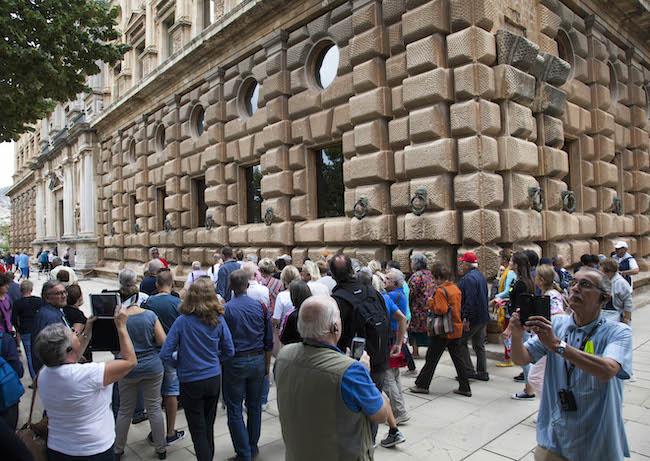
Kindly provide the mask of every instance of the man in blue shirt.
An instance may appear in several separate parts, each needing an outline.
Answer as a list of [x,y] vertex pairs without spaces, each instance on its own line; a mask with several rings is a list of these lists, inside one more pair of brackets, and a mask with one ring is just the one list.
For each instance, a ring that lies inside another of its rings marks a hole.
[[617,461],[630,456],[622,414],[623,392],[623,380],[629,379],[632,372],[632,336],[630,326],[604,319],[600,309],[610,300],[611,282],[603,273],[591,268],[583,268],[575,274],[570,290],[569,305],[573,312],[570,316],[556,315],[552,321],[539,316],[530,317],[525,326],[538,335],[523,343],[524,328],[520,322],[518,313],[514,313],[510,321],[512,332],[512,359],[518,365],[525,365],[546,357],[545,377],[541,403],[536,425],[538,446],[535,451],[535,460],[573,460]]
[[462,294],[461,303],[461,315],[465,332],[461,340],[461,345],[467,349],[468,339],[472,340],[472,347],[476,355],[477,364],[475,371],[468,350],[464,355],[466,374],[470,378],[483,381],[489,381],[487,369],[485,346],[486,332],[486,326],[489,320],[487,280],[478,269],[478,261],[475,252],[467,251],[459,259],[459,271],[463,275],[458,284]]
[[[66,321],[63,310],[67,303],[67,292],[65,287],[62,283],[54,281],[47,281],[42,288],[41,296],[45,303],[38,311],[34,319],[33,327],[31,337],[32,343],[35,343],[38,335],[46,326],[56,323],[63,323],[69,326]],[[34,372],[37,374],[42,366],[42,362],[36,353],[32,348],[32,363]]]
[[19,267],[21,274],[19,280],[25,278],[29,279],[29,256],[26,251],[20,255],[18,262]]
[[278,390],[278,405],[283,438],[287,452],[287,459],[368,459],[368,453],[372,454],[372,440],[370,425],[384,423],[390,413],[390,406],[372,380],[369,373],[369,358],[365,353],[360,362],[344,356],[337,347],[342,331],[341,317],[337,304],[330,296],[312,296],[301,305],[297,327],[304,338],[303,342],[285,346],[278,355],[274,371]]
[[[245,271],[238,269],[229,274],[229,287],[235,295],[226,305],[224,317],[231,333],[235,351],[235,356],[224,362],[223,383],[224,399],[227,409],[229,431],[237,456],[230,459],[249,461],[257,456],[261,425],[262,400],[264,377],[269,374],[271,353],[273,346],[273,335],[270,314],[259,302],[247,296],[248,275]],[[243,422],[242,405],[245,398],[248,417],[247,426]]]
[[[181,300],[171,294],[173,283],[173,276],[170,270],[159,271],[155,279],[155,290],[157,294],[150,296],[142,307],[151,310],[155,312],[163,327],[165,334],[168,334],[174,322],[180,315],[179,308]],[[175,425],[178,403],[178,397],[180,393],[180,385],[176,370],[170,363],[163,363],[164,367],[164,374],[161,389],[166,416],[167,426],[167,444],[172,444],[185,437],[185,432],[176,430]],[[162,266],[159,260],[152,260],[149,265],[154,261]],[[150,432],[149,436],[153,444],[153,438],[151,433]]]
[[234,259],[232,247],[222,247],[222,254],[224,262],[218,272],[218,277],[216,289],[217,294],[220,295],[227,303],[231,297],[230,276],[231,273],[241,268],[239,262]]

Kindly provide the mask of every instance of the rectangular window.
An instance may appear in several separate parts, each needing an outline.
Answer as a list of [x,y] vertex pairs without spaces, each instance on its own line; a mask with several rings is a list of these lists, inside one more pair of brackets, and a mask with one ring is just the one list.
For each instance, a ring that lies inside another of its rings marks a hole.
[[202,25],[203,29],[207,28],[213,21],[214,15],[214,0],[203,0],[202,5]]
[[166,189],[164,186],[156,188],[156,204],[155,202],[156,210],[156,214],[157,230],[164,230],[165,214],[164,205],[164,201],[166,197]]
[[175,19],[174,15],[170,15],[163,23],[163,36],[164,44],[163,49],[164,53],[163,60],[164,60],[171,56],[174,52],[173,45],[173,39],[172,26],[174,25]]
[[129,194],[128,205],[128,215],[129,233],[135,233],[136,215],[136,204],[137,202],[135,194]]
[[192,179],[191,184],[192,214],[192,219],[193,227],[205,227],[207,207],[205,200],[205,192],[206,188],[205,177],[199,177]]
[[58,224],[58,236],[61,237],[64,233],[64,202],[63,200],[59,200],[57,205],[57,209],[58,213],[57,212]]
[[134,50],[135,69],[135,73],[136,81],[141,81],[144,76],[143,64],[142,59],[142,55],[144,52],[144,42],[140,43]]
[[257,165],[250,166],[245,169],[246,193],[246,209],[247,223],[262,223],[262,205],[261,182],[262,176],[261,167],[258,163]]
[[343,157],[341,144],[320,149],[315,151],[316,162],[317,202],[317,218],[339,217],[345,215],[344,194],[345,189],[343,181]]

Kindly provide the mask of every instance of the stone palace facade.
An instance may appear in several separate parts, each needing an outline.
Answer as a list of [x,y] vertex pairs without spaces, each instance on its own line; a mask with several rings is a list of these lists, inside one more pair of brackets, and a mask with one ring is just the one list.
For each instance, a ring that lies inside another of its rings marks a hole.
[[304,258],[342,250],[362,260],[394,258],[407,267],[409,254],[416,250],[453,265],[458,251],[474,249],[488,275],[496,269],[500,247],[535,248],[547,255],[563,254],[573,263],[584,253],[610,253],[614,240],[625,239],[643,266],[650,253],[650,14],[644,1],[550,0],[121,0],[120,31],[132,47],[121,63],[90,79],[91,93],[60,107],[33,133],[24,135],[17,144],[16,177],[11,191],[14,249],[59,246],[77,248],[76,265],[113,271],[128,265],[140,270],[152,245],[182,271],[194,260],[209,261],[214,250],[227,244],[264,257],[290,252],[299,266]]

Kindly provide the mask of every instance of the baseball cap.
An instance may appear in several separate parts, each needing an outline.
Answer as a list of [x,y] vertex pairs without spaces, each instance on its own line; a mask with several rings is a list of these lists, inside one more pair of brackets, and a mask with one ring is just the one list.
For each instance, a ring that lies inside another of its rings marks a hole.
[[624,241],[617,241],[614,246],[615,249],[618,249],[623,248],[628,249],[628,244]]
[[282,259],[286,261],[288,262],[286,263],[290,263],[292,262],[292,258],[291,256],[287,254],[283,254],[277,259]]
[[458,260],[462,262],[472,263],[476,263],[478,262],[477,257],[475,253],[471,251],[468,251],[463,254]]

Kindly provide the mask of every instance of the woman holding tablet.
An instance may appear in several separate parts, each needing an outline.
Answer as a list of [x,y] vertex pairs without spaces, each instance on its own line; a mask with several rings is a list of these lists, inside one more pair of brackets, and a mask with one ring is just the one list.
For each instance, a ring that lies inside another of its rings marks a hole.
[[[82,458],[95,461],[112,461],[115,435],[113,414],[110,407],[113,384],[128,374],[137,364],[136,355],[126,325],[128,317],[125,308],[116,309],[114,321],[118,332],[121,358],[103,363],[78,363],[92,334],[92,328],[88,328],[78,336],[63,323],[49,325],[41,331],[35,341],[34,348],[44,365],[39,374],[37,384],[38,392],[49,418],[48,447],[48,460],[59,461]],[[92,326],[93,318],[88,320],[87,326]]]

